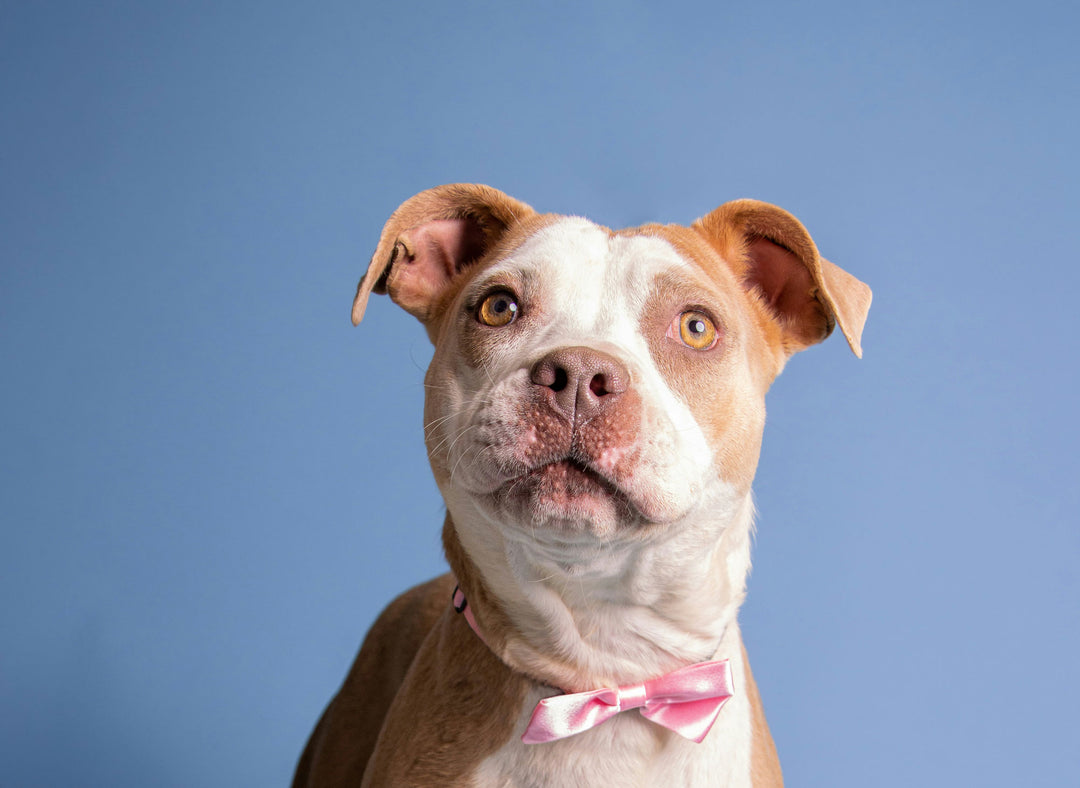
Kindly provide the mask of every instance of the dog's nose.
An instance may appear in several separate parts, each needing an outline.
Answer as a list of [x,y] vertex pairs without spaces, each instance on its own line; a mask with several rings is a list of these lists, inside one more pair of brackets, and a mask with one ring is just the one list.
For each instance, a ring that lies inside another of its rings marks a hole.
[[554,351],[546,355],[534,364],[530,371],[530,379],[532,383],[544,389],[551,405],[570,420],[580,422],[593,418],[614,402],[627,388],[629,376],[624,366],[610,355],[587,347],[566,347]]

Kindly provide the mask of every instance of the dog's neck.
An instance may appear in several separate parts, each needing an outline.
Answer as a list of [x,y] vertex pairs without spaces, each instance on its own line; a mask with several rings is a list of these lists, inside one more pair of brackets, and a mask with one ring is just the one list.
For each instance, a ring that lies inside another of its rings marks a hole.
[[609,685],[641,681],[693,663],[712,659],[734,621],[744,595],[749,564],[753,504],[749,492],[698,509],[698,518],[659,527],[655,533],[635,533],[602,541],[592,536],[518,530],[504,526],[487,527],[473,510],[459,528],[449,513],[444,534],[448,558],[493,649],[508,666],[539,681],[573,692]]

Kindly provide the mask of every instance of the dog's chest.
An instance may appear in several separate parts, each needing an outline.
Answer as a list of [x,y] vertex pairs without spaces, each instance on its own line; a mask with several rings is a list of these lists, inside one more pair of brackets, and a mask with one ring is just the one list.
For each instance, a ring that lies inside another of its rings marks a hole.
[[653,788],[657,786],[750,788],[751,784],[751,762],[752,732],[750,706],[742,689],[743,664],[740,657],[731,659],[737,694],[728,701],[705,741],[697,744],[663,729],[644,718],[635,710],[624,712],[590,731],[555,742],[527,745],[519,741],[520,732],[526,727],[535,705],[546,693],[538,691],[530,694],[526,699],[510,742],[479,765],[472,783],[479,788],[545,788],[549,786]]

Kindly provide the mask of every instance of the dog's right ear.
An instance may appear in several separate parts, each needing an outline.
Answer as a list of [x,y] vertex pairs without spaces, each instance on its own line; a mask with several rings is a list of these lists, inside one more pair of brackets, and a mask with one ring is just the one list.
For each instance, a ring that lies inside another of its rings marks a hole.
[[824,340],[838,324],[855,355],[862,357],[861,335],[873,297],[870,288],[820,255],[806,228],[792,215],[777,206],[755,200],[741,199],[726,203],[695,222],[692,227],[707,238],[736,271],[746,288],[757,294],[766,305],[780,331],[782,349],[786,356]]
[[512,225],[536,213],[531,207],[493,188],[477,184],[449,184],[429,189],[410,198],[395,211],[385,225],[367,271],[360,281],[352,309],[352,323],[357,326],[362,319],[370,292],[388,293],[394,302],[426,324],[433,317],[432,309],[455,276],[485,255]]

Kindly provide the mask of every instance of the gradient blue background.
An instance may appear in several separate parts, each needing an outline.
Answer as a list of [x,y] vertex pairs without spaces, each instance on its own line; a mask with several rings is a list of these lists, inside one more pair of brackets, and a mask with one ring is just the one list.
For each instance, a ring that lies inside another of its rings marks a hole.
[[545,211],[579,213],[611,226],[694,219],[726,200],[749,195],[779,204],[803,219],[825,254],[875,288],[861,363],[838,337],[795,358],[773,388],[757,492],[761,518],[743,630],[791,786],[1074,785],[1080,765],[1077,395],[1079,16],[1073,3],[828,3],[310,3],[4,3],[0,15],[0,778],[2,786],[265,786],[286,784],[306,737],[380,607],[402,588],[440,572],[441,502],[428,474],[421,439],[421,373],[431,353],[420,326],[380,297],[356,331],[347,320],[353,291],[388,213],[414,192],[448,181],[485,181]]

